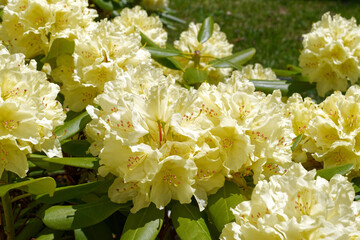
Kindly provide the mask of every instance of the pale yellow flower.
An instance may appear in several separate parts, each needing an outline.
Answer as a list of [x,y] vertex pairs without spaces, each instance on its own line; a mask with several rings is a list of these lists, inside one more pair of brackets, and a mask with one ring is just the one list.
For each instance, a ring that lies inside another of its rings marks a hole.
[[303,75],[308,76],[310,82],[317,82],[317,90],[320,96],[324,96],[328,91],[335,90],[345,91],[348,86],[348,80],[352,85],[357,81],[360,75],[359,55],[360,51],[359,45],[360,41],[360,30],[356,23],[355,17],[349,20],[343,18],[339,15],[331,16],[329,12],[323,15],[321,21],[314,23],[311,32],[303,35],[303,49],[299,58],[300,65],[303,69]]

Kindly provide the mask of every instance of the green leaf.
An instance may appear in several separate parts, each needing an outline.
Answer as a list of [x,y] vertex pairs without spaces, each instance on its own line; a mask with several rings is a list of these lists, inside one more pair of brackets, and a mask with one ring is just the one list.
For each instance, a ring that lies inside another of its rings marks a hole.
[[153,58],[155,61],[164,66],[171,69],[178,70],[183,70],[182,66],[180,62],[171,57],[167,57],[169,58]]
[[44,158],[48,158],[47,157],[46,155],[34,154],[29,154],[28,158],[28,162],[29,161],[39,167],[43,169],[45,169],[49,171],[54,171],[58,170],[63,169],[63,165],[61,164],[57,164],[49,162],[43,161]]
[[65,158],[43,158],[43,161],[51,162],[53,163],[66,165],[70,166],[83,168],[90,169],[94,169],[98,167],[99,165],[99,159],[96,157],[69,157]]
[[73,136],[82,130],[86,125],[88,123],[92,120],[88,113],[85,111],[70,120],[65,122],[64,125],[56,127],[55,131],[54,131],[60,142],[61,143],[62,143],[68,138]]
[[319,176],[326,179],[326,180],[330,180],[334,175],[339,174],[344,175],[350,171],[353,167],[353,164],[346,164],[339,166],[330,168],[318,170],[316,174],[316,176]]
[[114,8],[113,4],[111,0],[93,0],[94,3],[100,8],[105,11],[110,12],[114,10]]
[[47,194],[44,194],[38,195],[35,200],[41,203],[53,204],[66,201],[72,199],[74,199],[80,197],[97,189],[101,188],[105,188],[107,189],[109,187],[110,181],[96,181],[98,182],[93,182],[75,185],[73,186],[59,187],[55,189],[53,196],[51,196]]
[[189,67],[191,68],[187,68],[184,74],[183,78],[186,83],[191,85],[204,82],[208,80],[208,76],[206,72],[203,70],[197,68],[193,68]]
[[214,22],[212,18],[213,17],[207,17],[203,22],[199,31],[197,38],[200,43],[204,43],[212,36],[214,27]]
[[174,22],[181,24],[186,24],[186,21],[183,20],[172,15],[171,15],[164,13],[160,13],[160,17],[163,18],[165,18],[173,22]]
[[229,68],[242,69],[241,65],[242,65],[248,61],[255,55],[256,51],[254,48],[250,48],[239,52],[233,54],[233,55],[218,59],[213,60],[208,63],[213,67],[218,68]]
[[47,193],[51,195],[52,195],[56,187],[56,183],[54,179],[50,177],[42,177],[44,178],[32,179],[24,179],[24,181],[10,184],[1,185],[0,188],[0,197],[3,197],[9,190],[14,189],[19,189],[30,193],[36,195]]
[[178,50],[164,48],[154,47],[146,47],[146,49],[150,52],[152,57],[155,58],[165,58],[174,56],[178,56],[183,55],[181,54],[183,53]]
[[44,228],[46,229],[42,230],[36,238],[36,240],[53,240],[60,239],[64,232],[64,231],[53,230],[48,228]]
[[120,209],[129,209],[132,203],[118,204],[114,203],[110,201],[107,197],[103,197],[97,202],[76,205],[66,206],[52,206],[46,210],[42,217],[44,224],[50,228],[58,230],[71,230],[88,227],[96,224],[104,220],[116,211]]
[[47,56],[46,55],[45,61],[47,62],[54,58],[56,58],[63,55],[72,55],[74,52],[75,47],[75,43],[74,40],[70,40],[65,38],[58,38],[54,40],[51,46]]
[[64,152],[73,156],[80,157],[88,156],[87,155],[87,151],[90,146],[90,143],[86,140],[73,140],[65,142],[62,146],[61,145],[63,152]]
[[155,43],[148,37],[143,33],[140,30],[141,40],[141,44],[149,47],[155,47],[159,48],[159,46]]
[[229,223],[235,220],[235,216],[233,214],[230,209],[235,207],[244,200],[241,194],[240,189],[235,183],[227,181],[226,180],[224,186],[220,189],[214,194],[209,196],[207,209],[208,208],[210,214],[209,214],[211,218],[219,232],[221,232],[225,224]]
[[98,239],[105,240],[112,240],[114,239],[112,235],[112,233],[110,229],[105,223],[106,222],[101,222],[97,224],[90,227],[79,229],[74,230],[74,232],[75,240],[100,240]]
[[255,86],[256,91],[261,91],[267,94],[272,93],[274,90],[279,89],[283,95],[287,95],[289,91],[289,89],[290,83],[286,81],[280,80],[250,80]]
[[179,235],[180,239],[187,240],[211,239],[210,233],[205,221],[200,212],[198,208],[190,204],[181,204],[177,201],[172,208],[171,215],[172,220],[177,234]]
[[360,177],[356,177],[358,178],[351,179],[353,180],[351,181],[353,184],[355,192],[356,193],[360,192]]
[[301,134],[297,136],[294,140],[293,144],[291,148],[291,149],[293,152],[301,141],[303,136],[303,134]]
[[290,64],[289,63],[286,67],[288,70],[297,72],[297,73],[301,74],[302,73],[302,69],[300,67]]
[[279,69],[272,69],[276,75],[276,76],[281,77],[291,77],[295,75],[300,74],[296,71],[287,70]]
[[142,209],[136,213],[130,213],[127,218],[121,238],[121,240],[129,240],[129,239],[133,240],[137,239],[142,240],[152,240],[156,238],[162,226],[164,217],[166,211],[157,209],[155,205],[152,204],[148,207]]

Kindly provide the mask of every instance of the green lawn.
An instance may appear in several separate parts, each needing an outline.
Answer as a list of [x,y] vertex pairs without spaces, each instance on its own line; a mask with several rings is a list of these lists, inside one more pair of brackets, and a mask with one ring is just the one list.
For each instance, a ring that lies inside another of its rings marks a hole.
[[[360,1],[312,0],[221,0],[170,0],[170,7],[177,11],[174,15],[188,22],[202,22],[203,19],[211,15],[221,28],[227,35],[230,42],[234,44],[234,51],[238,51],[250,47],[255,47],[257,52],[251,63],[258,62],[268,67],[281,68],[285,68],[287,64],[298,64],[299,51],[302,47],[302,35],[310,31],[313,22],[319,21],[324,12],[340,13],[344,17],[349,18],[353,15],[360,22]],[[183,25],[177,24],[178,30],[176,31],[169,30],[169,42],[171,43],[178,38],[182,31],[187,29],[187,25]]]

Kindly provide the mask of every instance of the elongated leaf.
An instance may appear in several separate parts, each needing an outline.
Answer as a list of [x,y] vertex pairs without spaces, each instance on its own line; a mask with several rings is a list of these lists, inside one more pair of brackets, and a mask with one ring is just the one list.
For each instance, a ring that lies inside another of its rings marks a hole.
[[213,17],[207,17],[203,22],[199,31],[197,38],[200,43],[204,43],[212,36],[214,27],[214,22],[212,18]]
[[294,71],[301,74],[302,73],[302,69],[300,67],[290,64],[289,63],[286,67],[288,70],[293,71]]
[[65,231],[54,230],[47,228],[46,228],[42,230],[36,238],[36,240],[53,240],[60,239],[64,232]]
[[354,188],[354,189],[356,193],[360,192],[360,177],[359,177],[352,179],[351,183],[352,181]]
[[209,196],[207,209],[208,208],[211,218],[219,232],[221,232],[225,224],[226,224],[235,220],[234,216],[230,209],[235,207],[244,200],[242,195],[241,195],[239,187],[233,182],[225,181],[224,186],[216,192],[216,194]]
[[113,4],[111,0],[93,0],[94,3],[103,10],[109,12],[114,10],[114,8]]
[[121,240],[151,240],[155,239],[159,232],[162,226],[165,212],[162,210],[157,209],[155,205],[151,204],[149,207],[142,209],[135,214],[131,213],[129,214],[125,224],[121,238]]
[[291,148],[291,149],[293,152],[301,141],[303,136],[303,134],[301,134],[297,136],[294,140],[293,144]]
[[289,91],[289,89],[290,83],[286,81],[280,80],[249,80],[255,85],[256,91],[261,91],[268,94],[273,92],[274,90],[279,89],[283,95],[287,95]]
[[91,116],[90,118],[89,114],[85,111],[68,121],[66,121],[64,125],[60,126],[58,126],[55,130],[55,134],[58,138],[61,143],[62,143],[68,138],[73,136],[82,130],[86,125],[88,123],[91,121]]
[[99,181],[95,182],[88,183],[82,184],[80,184],[72,186],[60,187],[55,189],[53,196],[51,196],[47,194],[44,194],[38,195],[35,200],[41,203],[53,204],[58,203],[72,199],[78,198],[99,188],[106,188],[107,190],[109,183],[110,185],[110,181]]
[[200,83],[204,82],[208,80],[208,76],[206,72],[203,70],[196,68],[187,68],[185,72],[183,77],[186,83],[191,85],[193,84]]
[[114,203],[110,201],[107,197],[102,197],[98,202],[77,205],[67,206],[54,206],[47,209],[42,217],[44,224],[50,228],[58,230],[70,230],[88,227],[96,224],[104,220],[116,211],[120,209],[129,209],[132,203],[118,204]]
[[89,169],[93,169],[98,167],[99,166],[97,157],[69,157],[67,158],[44,158],[43,161],[45,161],[60,164],[83,168]]
[[148,37],[142,32],[140,30],[141,40],[142,45],[150,47],[154,47],[159,48],[159,46],[155,43]]
[[163,58],[175,56],[181,56],[182,54],[183,53],[178,50],[164,48],[150,47],[146,47],[146,49],[150,52],[152,57],[155,58]]
[[255,55],[256,51],[254,48],[250,48],[239,52],[233,54],[233,55],[218,59],[213,60],[209,62],[212,67],[219,68],[229,68],[242,69],[241,65],[242,65],[248,61]]
[[44,193],[52,195],[56,187],[56,183],[54,179],[50,177],[44,177],[42,178],[25,180],[21,182],[3,185],[0,186],[0,197],[3,197],[9,190],[14,189],[19,189],[30,193],[35,195],[44,194]]
[[186,24],[186,21],[183,20],[172,15],[171,15],[164,13],[160,13],[160,17],[163,18],[165,18],[173,22],[179,23],[182,24]]
[[74,232],[75,240],[100,240],[98,239],[105,240],[112,240],[114,239],[111,232],[110,228],[104,223],[106,222],[101,222],[97,224],[87,228],[79,229],[74,230]]
[[74,52],[75,46],[75,42],[72,40],[71,40],[64,38],[58,38],[54,40],[51,46],[48,54],[46,57],[46,61],[50,61],[51,59],[56,58],[63,55],[72,55]]
[[178,70],[183,70],[183,68],[180,62],[171,57],[167,57],[169,58],[153,58],[155,61],[164,66],[171,69]]
[[64,143],[63,142],[62,148],[63,152],[64,152],[73,156],[78,157],[83,157],[88,155],[86,153],[90,145],[90,143],[86,140],[72,140]]
[[330,180],[334,175],[339,174],[343,175],[347,173],[353,168],[353,164],[347,164],[343,165],[331,168],[324,169],[318,170],[316,176],[319,176],[326,179],[326,180]]
[[280,77],[291,77],[295,75],[300,74],[296,71],[287,70],[279,69],[272,69],[277,76]]
[[171,216],[176,232],[182,240],[196,240],[200,239],[204,240],[207,239],[211,239],[210,233],[205,221],[200,212],[198,208],[190,204],[185,204],[175,203],[172,209]]
[[34,154],[30,154],[27,159],[37,166],[43,169],[45,169],[49,171],[54,171],[58,170],[63,169],[63,165],[62,164],[58,164],[49,162],[43,161],[44,158],[48,158],[47,157],[46,155]]

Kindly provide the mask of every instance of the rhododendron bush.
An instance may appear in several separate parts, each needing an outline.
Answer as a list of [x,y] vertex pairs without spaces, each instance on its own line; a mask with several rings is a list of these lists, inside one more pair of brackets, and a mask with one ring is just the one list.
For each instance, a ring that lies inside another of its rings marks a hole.
[[320,21],[314,23],[311,32],[303,35],[303,48],[299,56],[299,66],[289,65],[287,69],[271,69],[258,64],[246,64],[255,54],[253,47],[236,53],[217,23],[209,16],[201,23],[191,23],[171,46],[163,23],[170,24],[169,19],[180,20],[167,14],[168,1],[153,0],[133,1],[94,1],[90,7],[87,0],[34,0],[9,0],[2,3],[3,14],[0,30],[0,185],[2,239],[209,239],[360,239],[360,156],[360,88],[357,84],[360,72],[360,29],[355,20],[325,13]]

